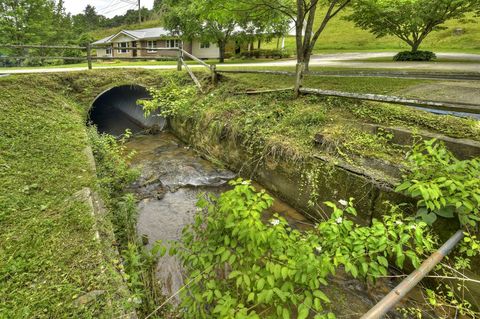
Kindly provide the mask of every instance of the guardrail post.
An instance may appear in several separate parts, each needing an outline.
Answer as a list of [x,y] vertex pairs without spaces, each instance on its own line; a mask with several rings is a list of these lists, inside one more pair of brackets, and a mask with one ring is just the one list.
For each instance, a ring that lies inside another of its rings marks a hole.
[[303,81],[304,72],[305,68],[305,64],[303,63],[297,63],[296,68],[296,79],[294,91],[295,97],[298,97],[300,94],[300,88],[302,87]]
[[87,59],[88,69],[91,70],[92,68],[92,60],[91,51],[92,47],[91,49],[91,45],[92,44],[88,43],[86,49],[87,47]]
[[215,86],[217,82],[217,77],[216,66],[214,63],[213,66],[212,64],[210,68],[211,70],[211,77],[212,85],[214,85]]
[[182,61],[183,57],[182,50],[181,48],[178,49],[177,58],[177,71],[182,71]]

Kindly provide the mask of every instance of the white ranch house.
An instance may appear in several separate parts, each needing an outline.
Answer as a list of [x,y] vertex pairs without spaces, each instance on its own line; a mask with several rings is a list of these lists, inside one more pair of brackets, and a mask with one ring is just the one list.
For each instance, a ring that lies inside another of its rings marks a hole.
[[[182,45],[184,50],[201,59],[215,59],[220,57],[218,45],[214,43],[203,42],[196,40],[185,42],[181,42],[180,38],[164,28],[153,28],[137,30],[123,30],[113,35],[97,41],[93,43],[93,46],[106,46],[107,48],[96,49],[96,53],[98,57],[141,57],[176,56],[177,52],[174,48],[178,48],[181,43]],[[134,50],[125,48],[172,48],[172,50],[161,50],[157,51],[151,50]]]

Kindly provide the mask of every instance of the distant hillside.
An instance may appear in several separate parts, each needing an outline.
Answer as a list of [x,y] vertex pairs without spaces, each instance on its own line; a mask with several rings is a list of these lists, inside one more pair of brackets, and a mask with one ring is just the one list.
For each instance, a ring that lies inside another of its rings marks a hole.
[[[345,20],[345,14],[331,21],[327,28],[318,41],[315,50],[318,51],[333,51],[337,50],[348,51],[369,50],[373,51],[377,50],[388,50],[397,51],[409,48],[403,42],[394,37],[387,37],[378,39],[368,32],[355,27],[353,23]],[[447,30],[432,33],[424,42],[422,48],[434,51],[451,51],[474,52],[480,53],[480,19],[471,17],[468,22],[463,22],[456,20],[449,21],[446,25]],[[127,25],[115,28],[98,30],[90,33],[93,38],[97,40],[113,34],[123,29],[137,29],[157,27],[162,25],[161,20],[153,20],[139,24]],[[295,52],[295,41],[294,37],[288,37],[285,43],[287,50]],[[262,45],[265,48],[276,48],[277,42],[275,38],[271,43]],[[319,12],[317,21],[321,21],[322,12]],[[453,32],[460,27],[460,32]]]
[[160,20],[150,20],[152,21],[147,21],[140,23],[133,24],[120,26],[119,27],[103,29],[96,30],[88,33],[91,37],[97,40],[104,38],[117,33],[122,30],[126,30],[124,29],[130,30],[150,28],[158,27],[162,26],[162,24]]

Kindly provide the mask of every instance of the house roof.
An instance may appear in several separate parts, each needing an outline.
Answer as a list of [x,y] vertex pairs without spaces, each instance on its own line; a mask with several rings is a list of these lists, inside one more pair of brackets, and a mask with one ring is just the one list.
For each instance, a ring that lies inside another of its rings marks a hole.
[[117,37],[118,35],[123,34],[128,36],[136,40],[140,40],[155,39],[163,37],[172,36],[171,32],[161,27],[153,28],[135,30],[123,30],[111,36],[104,38],[93,43],[94,44],[104,44],[111,43],[113,39]]

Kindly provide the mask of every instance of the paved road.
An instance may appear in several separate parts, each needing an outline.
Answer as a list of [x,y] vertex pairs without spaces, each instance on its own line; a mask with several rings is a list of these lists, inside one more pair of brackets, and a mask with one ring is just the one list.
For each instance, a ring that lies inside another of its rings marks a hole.
[[[380,69],[395,69],[418,70],[444,71],[467,72],[480,72],[480,55],[459,53],[438,53],[437,57],[470,60],[474,63],[448,62],[399,62],[395,63],[391,62],[369,62],[355,61],[358,60],[379,57],[392,57],[396,52],[381,52],[379,53],[345,53],[314,55],[311,60],[311,66],[319,66],[345,68]],[[85,67],[77,67],[73,68],[54,68],[10,69],[0,69],[0,73],[16,74],[25,73],[54,73],[63,72],[82,71],[88,69]],[[259,67],[294,67],[297,62],[293,59],[290,60],[254,63],[234,64],[224,64],[219,67],[226,68]],[[175,65],[134,66],[113,66],[95,67],[95,69],[130,68],[155,69],[176,69]],[[191,67],[202,67],[198,65],[191,65]]]

